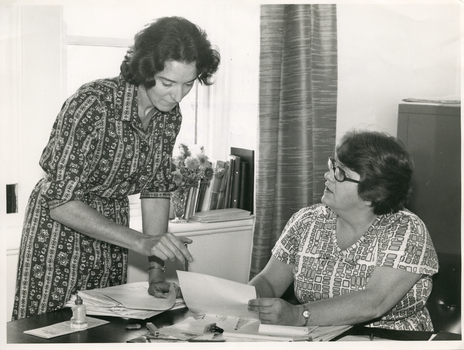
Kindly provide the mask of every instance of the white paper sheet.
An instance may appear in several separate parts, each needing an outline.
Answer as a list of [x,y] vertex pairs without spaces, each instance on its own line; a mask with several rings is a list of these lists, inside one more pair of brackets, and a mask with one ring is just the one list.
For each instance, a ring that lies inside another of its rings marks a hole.
[[[47,326],[31,330],[24,331],[25,334],[28,334],[43,338],[48,339],[67,334],[83,331],[84,330],[74,330],[70,328],[70,321],[65,321]],[[109,321],[97,319],[95,318],[87,317],[88,326],[87,329],[93,328],[105,324],[109,323]]]
[[259,319],[258,314],[248,311],[248,301],[251,299],[256,299],[256,291],[254,286],[244,284],[212,276],[191,272],[182,271],[178,270],[177,272],[182,293],[185,302],[188,308],[193,312],[201,314],[221,315],[246,319]]

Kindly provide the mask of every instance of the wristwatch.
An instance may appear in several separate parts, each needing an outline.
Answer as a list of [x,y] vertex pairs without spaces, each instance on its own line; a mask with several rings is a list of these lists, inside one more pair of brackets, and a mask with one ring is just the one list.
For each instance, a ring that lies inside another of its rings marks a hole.
[[304,310],[303,310],[302,314],[305,320],[305,322],[304,326],[307,326],[310,318],[311,316],[311,314],[309,310],[305,304],[302,304]]

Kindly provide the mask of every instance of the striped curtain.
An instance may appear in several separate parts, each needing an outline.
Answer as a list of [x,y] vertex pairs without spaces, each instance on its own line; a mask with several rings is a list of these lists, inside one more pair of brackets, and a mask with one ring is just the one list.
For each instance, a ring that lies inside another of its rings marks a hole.
[[291,215],[303,207],[319,202],[324,189],[324,174],[327,168],[327,157],[332,155],[335,144],[337,94],[337,46],[336,5],[261,5],[261,22],[259,112],[259,142],[257,155],[256,208],[256,220],[250,279],[262,270],[271,256],[271,250]]

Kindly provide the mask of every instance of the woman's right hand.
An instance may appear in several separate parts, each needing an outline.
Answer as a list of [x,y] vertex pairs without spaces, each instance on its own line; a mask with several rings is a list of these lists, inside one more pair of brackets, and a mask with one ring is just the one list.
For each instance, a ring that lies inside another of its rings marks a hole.
[[145,235],[142,239],[142,254],[148,256],[156,256],[164,261],[169,260],[173,261],[177,260],[183,264],[187,260],[192,263],[193,259],[186,245],[194,242],[190,239],[185,237],[178,237],[171,233],[166,233],[162,235]]
[[163,281],[154,282],[150,281],[149,283],[148,294],[152,295],[158,298],[164,298],[162,299],[168,298],[171,287],[172,286],[176,295],[176,299],[182,297],[181,291],[179,286],[176,284]]

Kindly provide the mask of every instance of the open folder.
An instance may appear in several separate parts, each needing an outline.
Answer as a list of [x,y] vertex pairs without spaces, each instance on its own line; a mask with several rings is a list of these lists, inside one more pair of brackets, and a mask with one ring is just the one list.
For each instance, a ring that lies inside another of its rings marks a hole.
[[[88,290],[79,291],[78,294],[82,299],[89,315],[125,317],[144,319],[149,318],[162,312],[171,309],[186,307],[182,299],[176,299],[176,294],[173,284],[166,299],[159,298],[149,295],[148,290],[148,282],[135,282],[117,286]],[[77,296],[73,296],[66,306],[72,307]]]

